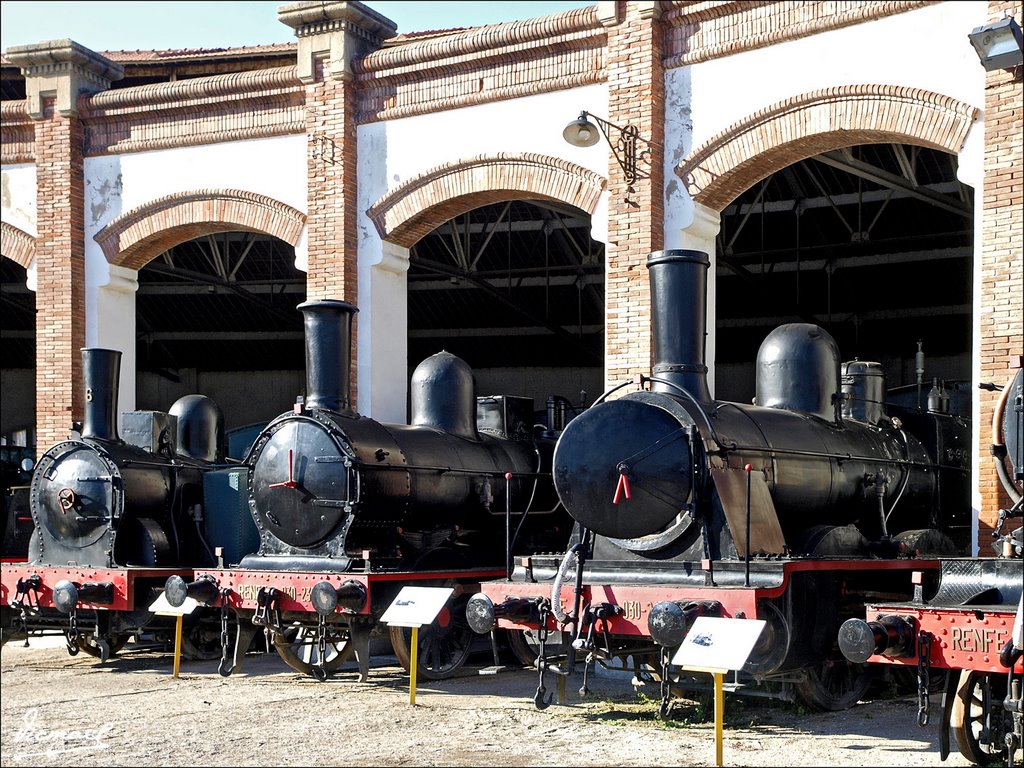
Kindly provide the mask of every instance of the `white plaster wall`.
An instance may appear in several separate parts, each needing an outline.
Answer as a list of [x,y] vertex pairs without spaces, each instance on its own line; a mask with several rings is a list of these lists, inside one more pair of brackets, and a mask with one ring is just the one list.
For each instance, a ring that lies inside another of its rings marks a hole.
[[[607,113],[608,88],[601,84],[442,112],[362,125],[358,127],[359,293],[357,380],[360,412],[387,423],[406,422],[407,370],[411,361],[407,361],[406,294],[405,270],[383,264],[400,255],[391,252],[387,260],[382,242],[365,211],[395,187],[435,167],[478,156],[502,153],[536,153],[565,159],[607,177],[608,149],[604,141],[590,148],[575,148],[562,139],[562,129],[584,109],[604,118]],[[607,240],[606,197],[602,197],[592,221],[592,237],[602,242]]]
[[966,35],[975,27],[987,22],[987,1],[965,0],[961,2],[946,2],[866,23],[694,65],[692,71],[693,146],[698,146],[730,125],[763,108],[795,95],[835,86],[859,84],[888,84],[920,88],[952,97],[979,107],[983,106],[984,72]]
[[[170,194],[206,189],[237,189],[268,196],[302,211],[306,211],[306,142],[304,134],[110,156],[85,158],[86,345],[122,350],[118,413],[135,409],[135,312],[134,293],[137,288],[137,272],[110,266],[94,237],[104,227],[117,217]],[[297,249],[296,265],[305,270],[306,256]]]
[[34,164],[0,165],[0,220],[9,224],[33,236],[37,235],[37,172]]

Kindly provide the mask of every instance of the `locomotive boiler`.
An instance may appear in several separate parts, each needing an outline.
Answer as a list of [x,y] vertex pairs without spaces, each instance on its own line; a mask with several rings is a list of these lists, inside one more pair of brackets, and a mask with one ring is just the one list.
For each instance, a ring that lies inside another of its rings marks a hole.
[[[299,305],[305,322],[307,389],[292,409],[272,421],[255,440],[247,457],[249,509],[260,533],[260,549],[231,568],[203,572],[192,585],[173,579],[165,589],[171,604],[182,604],[188,596],[236,609],[243,622],[270,629],[282,658],[297,669],[323,677],[355,650],[364,679],[368,638],[381,614],[404,584],[458,587],[447,623],[421,635],[422,641],[456,649],[454,659],[424,673],[438,677],[454,671],[465,660],[473,634],[465,624],[462,606],[478,580],[507,573],[506,550],[512,540],[529,551],[560,551],[570,527],[553,490],[550,468],[554,442],[534,430],[532,400],[508,396],[476,397],[472,371],[462,359],[443,351],[419,364],[411,379],[411,424],[385,424],[353,411],[349,396],[350,336],[355,307],[340,300],[321,300]],[[396,652],[407,664],[408,652],[402,632],[391,631]],[[221,671],[229,673],[241,660],[228,664],[226,649]]]
[[[485,633],[496,625],[530,630],[540,653],[541,682],[536,701],[544,706],[544,669],[566,676],[577,660],[608,662],[632,656],[637,680],[660,680],[664,708],[673,689],[686,688],[690,681],[668,662],[698,615],[765,620],[766,626],[744,670],[755,685],[779,683],[779,694],[828,710],[853,704],[868,682],[856,669],[837,668],[834,630],[867,593],[910,593],[909,558],[961,552],[970,535],[969,427],[962,419],[948,414],[886,407],[882,365],[856,360],[841,365],[837,344],[822,327],[805,323],[784,324],[767,336],[758,353],[754,404],[715,401],[709,393],[704,356],[707,254],[678,250],[652,253],[647,263],[651,286],[654,367],[650,375],[636,378],[643,388],[612,400],[607,395],[567,425],[556,446],[553,473],[558,496],[576,522],[570,548],[560,560],[542,557],[521,558],[513,579],[485,586],[468,608],[473,629]],[[548,658],[542,639],[561,639],[562,662]]]
[[223,458],[223,418],[217,404],[202,395],[189,395],[178,400],[168,412],[138,411],[123,414],[123,439],[116,426],[120,351],[87,347],[81,351],[85,389],[85,417],[78,434],[44,451],[32,473],[28,500],[34,525],[26,564],[4,565],[4,636],[18,623],[22,633],[64,625],[71,654],[84,650],[105,659],[153,616],[146,610],[170,574],[215,561],[205,540],[204,475]]

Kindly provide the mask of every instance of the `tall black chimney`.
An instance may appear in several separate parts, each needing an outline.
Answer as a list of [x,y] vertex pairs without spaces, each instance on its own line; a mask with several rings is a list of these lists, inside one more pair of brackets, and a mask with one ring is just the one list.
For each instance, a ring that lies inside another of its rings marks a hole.
[[[651,252],[647,262],[649,271],[654,358],[653,376],[685,389],[700,402],[709,402],[711,398],[707,384],[705,356],[706,314],[706,281],[710,260],[708,254],[699,251],[678,249]],[[652,390],[669,394],[679,394],[673,385],[654,382]]]
[[305,406],[342,412],[350,410],[350,354],[352,319],[357,310],[355,306],[345,301],[326,299],[305,302],[296,307],[304,314],[307,388]]
[[119,371],[122,352],[116,350],[97,348],[81,348],[84,385],[85,389],[84,419],[81,436],[111,441],[119,440],[117,429],[117,411],[119,384]]

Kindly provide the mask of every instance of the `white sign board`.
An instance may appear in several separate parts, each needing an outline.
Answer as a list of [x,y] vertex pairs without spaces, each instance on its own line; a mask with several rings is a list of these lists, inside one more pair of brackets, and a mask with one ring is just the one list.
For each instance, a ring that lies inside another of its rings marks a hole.
[[432,622],[438,615],[453,592],[454,588],[405,586],[400,592],[381,617],[380,621],[391,626],[408,627],[419,627]]
[[671,660],[673,664],[684,667],[720,670],[740,670],[746,662],[766,623],[762,620],[731,619],[704,616],[697,618]]
[[161,592],[159,597],[150,605],[149,610],[157,615],[172,616],[182,616],[191,614],[197,608],[199,604],[194,598],[186,597],[185,602],[179,607],[171,606],[166,597],[165,593]]

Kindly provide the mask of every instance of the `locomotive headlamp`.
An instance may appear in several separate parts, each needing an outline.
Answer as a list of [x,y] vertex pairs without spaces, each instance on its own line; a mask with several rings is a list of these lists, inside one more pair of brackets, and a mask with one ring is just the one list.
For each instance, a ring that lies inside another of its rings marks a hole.
[[1024,63],[1024,39],[1021,28],[1014,18],[1008,16],[997,22],[976,28],[968,35],[969,39],[986,71],[992,71],[998,69],[1011,69]]

